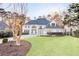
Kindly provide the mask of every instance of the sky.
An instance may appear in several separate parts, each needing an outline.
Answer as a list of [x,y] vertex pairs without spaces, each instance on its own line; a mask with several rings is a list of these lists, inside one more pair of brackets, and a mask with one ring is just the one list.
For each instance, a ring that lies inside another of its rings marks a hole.
[[50,14],[56,11],[61,11],[66,10],[69,6],[69,4],[67,3],[30,3],[32,4],[28,4],[28,16],[31,16],[31,18],[41,16]]
[[[51,14],[56,11],[62,11],[66,10],[69,6],[69,3],[28,3],[27,7],[25,7],[25,10],[27,10],[27,16],[28,16],[32,19],[35,17],[46,15]],[[0,8],[3,8],[7,10],[11,10],[12,11],[13,10],[13,6],[11,4],[5,3],[6,4],[2,4],[1,3]],[[19,9],[19,6],[18,6],[15,8]],[[17,4],[16,3],[16,5],[17,5]],[[26,4],[25,3],[25,5],[26,5]]]

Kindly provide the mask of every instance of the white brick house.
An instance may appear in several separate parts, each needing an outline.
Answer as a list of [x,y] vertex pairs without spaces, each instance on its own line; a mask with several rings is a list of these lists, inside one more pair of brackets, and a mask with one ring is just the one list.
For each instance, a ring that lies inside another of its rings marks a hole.
[[40,18],[38,19],[29,21],[29,22],[24,25],[23,29],[23,33],[28,33],[30,35],[47,35],[48,32],[61,33],[63,33],[64,29],[58,26],[54,20],[52,22],[48,20],[45,18]]

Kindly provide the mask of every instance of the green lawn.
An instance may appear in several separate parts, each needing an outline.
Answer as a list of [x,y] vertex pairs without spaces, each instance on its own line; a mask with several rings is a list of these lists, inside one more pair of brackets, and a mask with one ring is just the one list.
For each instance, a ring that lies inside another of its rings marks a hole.
[[59,36],[54,36],[52,37],[32,37],[34,38],[24,39],[26,40],[30,42],[31,42],[32,46],[31,50],[29,51],[27,55],[32,56],[55,56],[53,55],[60,56],[58,55],[63,56],[65,55],[68,56],[72,55],[70,56],[75,55],[79,55],[79,38],[68,36],[63,36],[57,37]]

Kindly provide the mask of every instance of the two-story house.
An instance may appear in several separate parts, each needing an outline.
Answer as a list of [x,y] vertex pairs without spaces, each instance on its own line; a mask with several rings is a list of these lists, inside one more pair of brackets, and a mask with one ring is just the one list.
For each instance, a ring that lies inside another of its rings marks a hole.
[[47,20],[49,19],[43,18],[37,18],[39,19],[31,20],[24,25],[23,29],[23,33],[28,33],[30,35],[47,35],[48,32],[58,33],[57,32],[63,33],[63,29],[64,30],[62,27],[58,26],[54,20],[52,21]]

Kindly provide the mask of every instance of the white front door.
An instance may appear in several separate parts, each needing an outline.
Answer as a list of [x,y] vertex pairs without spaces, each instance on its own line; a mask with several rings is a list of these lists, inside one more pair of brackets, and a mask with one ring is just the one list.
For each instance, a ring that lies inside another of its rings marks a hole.
[[34,35],[36,35],[37,34],[36,29],[32,29],[32,30],[31,34]]

